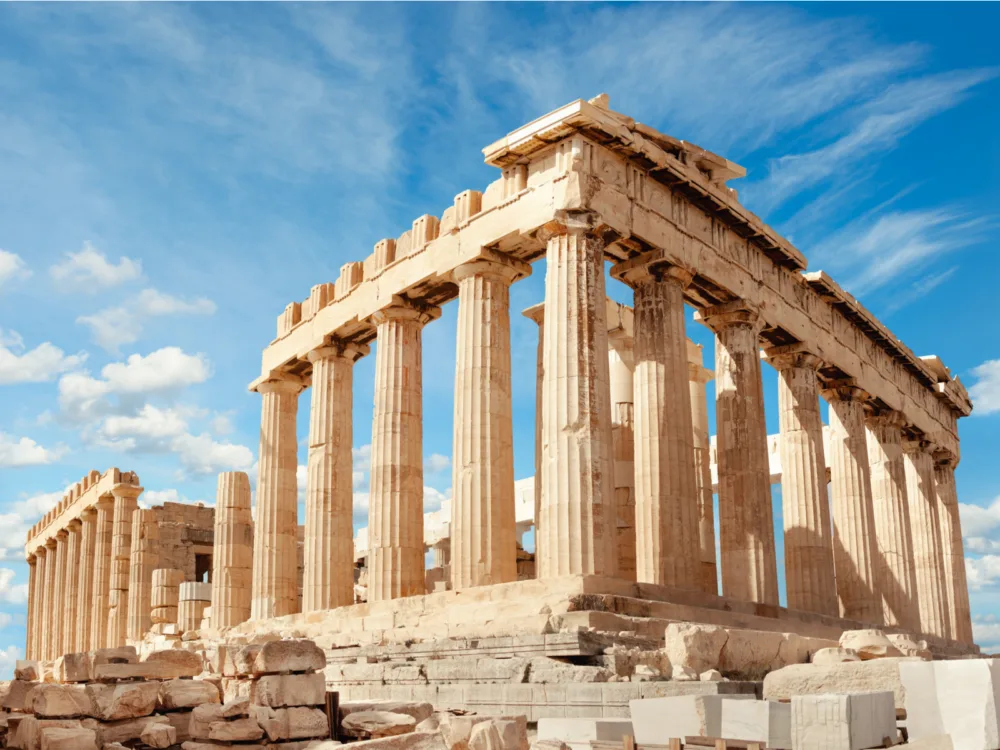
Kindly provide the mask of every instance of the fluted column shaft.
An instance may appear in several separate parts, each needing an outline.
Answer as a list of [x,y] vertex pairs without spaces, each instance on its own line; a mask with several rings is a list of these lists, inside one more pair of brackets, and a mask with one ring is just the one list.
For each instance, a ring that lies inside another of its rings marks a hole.
[[56,543],[55,539],[49,539],[45,544],[46,553],[42,556],[44,564],[43,596],[40,623],[41,642],[40,659],[55,659],[55,637],[54,618],[53,613],[56,608],[55,600],[56,562]]
[[948,637],[950,626],[944,570],[941,530],[931,451],[933,447],[924,441],[908,440],[903,443],[907,496],[913,541],[915,577],[919,603],[921,631],[926,634]]
[[699,502],[695,469],[695,454],[685,324],[684,291],[692,276],[681,269],[644,266],[632,269],[619,276],[634,289],[635,409],[636,564],[638,581],[683,588],[699,589],[700,559]]
[[75,651],[86,651],[92,648],[91,642],[92,608],[95,571],[97,511],[88,507],[81,515],[82,523],[80,531],[80,550],[77,583],[77,605]]
[[714,513],[714,493],[711,472],[711,458],[708,416],[707,381],[714,379],[714,372],[701,364],[701,347],[699,344],[697,361],[689,361],[689,388],[692,410],[692,429],[695,452],[695,471],[699,512],[700,567],[699,579],[701,590],[714,595],[718,594],[718,570],[716,558],[716,543]]
[[615,575],[615,510],[612,468],[612,440],[603,241],[575,223],[566,234],[551,237],[547,242],[545,294],[542,459],[541,557],[537,561],[539,579],[570,575]]
[[955,459],[947,453],[938,453],[935,457],[934,477],[940,515],[944,571],[951,628],[950,635],[952,639],[972,645],[973,638],[962,534],[955,477]]
[[143,488],[127,485],[117,485],[111,489],[114,500],[113,523],[111,546],[111,568],[109,597],[108,602],[106,643],[112,648],[126,645],[128,618],[128,596],[131,559],[131,551],[133,514],[138,506],[137,499]]
[[66,551],[66,571],[64,587],[62,628],[63,632],[62,646],[65,653],[73,653],[81,650],[78,640],[77,615],[78,610],[77,606],[79,585],[79,575],[81,548],[81,522],[75,518],[68,525],[68,531]]
[[831,498],[834,532],[834,554],[838,595],[842,617],[880,625],[883,621],[881,592],[876,572],[875,557],[877,550],[874,515],[864,420],[864,405],[869,395],[851,383],[844,383],[824,390],[824,397],[829,401],[831,486]]
[[423,524],[422,395],[422,329],[440,310],[426,311],[401,301],[373,315],[377,330],[376,373],[372,438],[371,487],[369,517],[369,601],[381,601],[425,593]]
[[353,521],[352,443],[353,367],[356,360],[368,353],[368,347],[338,343],[312,351],[308,356],[313,365],[312,375],[304,551],[303,612],[317,611],[353,604]]
[[112,500],[102,497],[96,505],[95,531],[94,578],[92,592],[90,638],[90,649],[104,648],[108,645],[107,636],[107,622],[110,591],[114,504]]
[[297,511],[297,446],[296,423],[298,400],[302,385],[297,379],[268,380],[257,387],[262,396],[261,436],[260,441],[256,517],[254,538],[251,615],[255,620],[284,616],[295,613],[298,608]]
[[616,576],[624,580],[636,581],[635,446],[634,370],[634,339],[617,330],[609,333],[609,374],[611,395],[612,425],[612,449],[615,503],[615,530]]
[[736,599],[778,605],[778,589],[767,441],[758,339],[763,322],[758,312],[740,300],[700,311],[697,317],[716,332],[716,399],[720,537],[723,595]]
[[798,347],[780,347],[769,351],[768,361],[779,371],[778,380],[782,506],[783,510],[786,595],[788,608],[834,616],[839,614],[835,583],[833,546],[824,449],[823,426],[820,411],[817,372],[822,360]]
[[53,602],[50,621],[53,632],[51,643],[51,658],[57,658],[65,653],[64,640],[67,634],[64,630],[63,621],[67,574],[67,548],[68,532],[63,528],[57,532],[57,541],[55,559],[55,569],[53,595]]
[[451,573],[453,589],[508,582],[517,580],[513,452],[510,337],[509,286],[515,279],[531,274],[529,265],[495,252],[489,257],[456,268],[454,277],[459,286],[454,412],[453,491],[451,526]]
[[27,659],[37,659],[36,655],[38,632],[36,619],[38,610],[38,598],[37,591],[39,571],[37,555],[31,555],[28,559],[29,570],[27,616],[25,654]]
[[[251,595],[253,552],[253,523],[251,515],[251,492],[248,474],[241,472],[219,473],[218,481],[214,532],[212,591],[212,626],[217,629],[237,626],[251,617]],[[175,598],[162,604],[168,609],[172,606],[176,610],[177,602]],[[165,571],[160,577],[170,583]],[[353,570],[350,579],[353,588]]]
[[867,417],[867,443],[875,521],[877,577],[880,583],[885,625],[903,628],[914,633],[921,631],[920,616],[914,567],[914,553],[907,499],[906,470],[904,465],[901,430],[906,422],[900,412],[887,412]]
[[158,567],[159,553],[159,531],[157,514],[155,510],[138,509],[133,512],[130,556],[131,560],[128,599],[127,638],[132,641],[140,641],[151,627],[151,596],[153,571]]
[[536,578],[538,574],[537,564],[540,559],[541,539],[540,525],[541,521],[542,493],[541,465],[542,461],[543,387],[544,375],[544,303],[539,303],[524,310],[522,314],[535,322],[538,326],[538,337],[536,367],[535,420],[534,453],[534,541],[536,566],[535,570]]

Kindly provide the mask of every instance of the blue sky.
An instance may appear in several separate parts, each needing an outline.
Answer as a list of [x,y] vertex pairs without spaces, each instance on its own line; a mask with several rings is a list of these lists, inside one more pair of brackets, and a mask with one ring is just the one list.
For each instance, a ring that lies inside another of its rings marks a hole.
[[[1000,645],[1000,483],[993,468],[1000,429],[1000,327],[995,325],[1000,154],[1000,75],[994,37],[1000,9],[990,4],[764,5],[342,5],[6,4],[0,15],[0,679],[23,648],[27,569],[21,553],[26,528],[91,468],[137,470],[150,500],[212,501],[217,471],[255,468],[260,396],[246,392],[281,310],[386,237],[395,237],[423,212],[437,215],[465,188],[483,189],[497,175],[483,164],[480,149],[521,124],[576,98],[609,92],[612,108],[744,164],[749,176],[733,183],[743,201],[875,312],[918,354],[938,354],[972,391],[978,411],[960,424],[964,457],[958,471],[978,640]],[[453,303],[425,332],[425,436],[427,506],[434,507],[450,490],[452,388],[456,310]],[[535,326],[514,313],[513,334],[516,476],[532,474]],[[356,520],[365,519],[374,353],[355,366]],[[544,264],[511,292],[515,312],[542,299]],[[775,374],[765,367],[769,429],[777,430]],[[691,322],[690,334],[711,349],[707,331]],[[303,399],[298,431],[305,436],[309,399]],[[614,281],[610,293],[627,303],[629,291]]]

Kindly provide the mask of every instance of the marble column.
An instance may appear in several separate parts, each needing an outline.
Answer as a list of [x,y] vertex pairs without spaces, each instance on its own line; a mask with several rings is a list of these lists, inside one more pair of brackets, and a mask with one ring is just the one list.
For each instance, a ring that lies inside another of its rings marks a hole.
[[304,550],[303,612],[317,611],[354,604],[353,505],[352,444],[353,369],[355,361],[368,353],[368,347],[335,341],[333,345],[314,350],[307,356],[314,367],[312,371]]
[[257,389],[262,396],[262,410],[255,526],[254,532],[251,616],[254,621],[294,614],[298,608],[297,513],[297,445],[296,422],[299,394],[304,386],[298,379],[289,376],[282,379],[272,379],[260,384]]
[[[236,626],[248,620],[251,615],[251,589],[253,550],[253,522],[251,514],[251,492],[248,474],[241,472],[219,473],[218,481],[214,533],[212,589],[212,627],[217,629]],[[170,582],[165,577],[169,571],[162,573],[165,583]],[[349,579],[353,588],[353,569]],[[176,608],[177,601],[175,597],[172,607]]]
[[376,373],[372,438],[369,526],[369,601],[381,601],[425,593],[423,522],[422,390],[422,356],[421,335],[423,326],[440,314],[439,308],[423,309],[401,300],[377,313],[372,317],[377,327]]
[[67,526],[66,569],[63,602],[63,618],[62,622],[63,636],[63,649],[65,653],[71,653],[83,650],[78,641],[79,633],[77,626],[77,605],[79,594],[79,574],[81,550],[81,531],[82,525],[79,519],[72,519]]
[[90,638],[90,649],[107,648],[107,617],[110,598],[110,591],[114,504],[112,499],[106,496],[99,499],[96,505],[94,556],[94,578],[92,590]]
[[538,325],[538,337],[536,367],[535,424],[534,448],[535,454],[534,469],[534,552],[536,564],[535,572],[537,577],[538,570],[537,566],[540,559],[540,544],[542,535],[540,531],[542,496],[541,466],[542,460],[542,407],[544,371],[544,303],[539,303],[524,310],[522,314],[533,321]]
[[933,445],[921,440],[904,440],[903,447],[909,512],[913,542],[915,575],[920,614],[921,633],[948,637],[950,625],[944,576],[944,566],[940,524],[932,454]]
[[570,217],[566,233],[550,237],[547,242],[545,292],[542,456],[541,556],[536,561],[539,579],[577,575],[615,576],[616,563],[614,545],[615,528],[610,391],[607,350],[608,346],[603,240],[589,231],[585,217]]
[[831,471],[831,498],[837,591],[842,617],[872,624],[883,624],[882,599],[875,561],[877,550],[875,522],[865,428],[865,404],[869,396],[851,381],[836,381],[822,392],[828,402],[830,427],[829,456]]
[[[160,568],[153,571],[150,603],[151,607],[150,619],[153,624],[178,624],[179,589],[184,580],[184,572],[178,569]],[[217,561],[221,555],[224,559],[229,552],[224,540],[218,536],[219,515],[224,513],[223,508],[217,505],[216,516],[216,532],[213,556],[213,565],[212,596],[214,596],[219,584]],[[246,621],[249,617],[250,605],[250,577],[249,573],[244,578],[245,587],[238,594],[244,603],[245,616],[240,622]],[[247,481],[247,516],[249,519],[249,481]],[[248,525],[246,539],[252,539],[252,529]],[[246,558],[246,565],[248,572],[251,566],[249,554]],[[213,621],[213,627],[221,627]]]
[[823,362],[797,344],[768,350],[768,360],[779,373],[778,381],[782,507],[784,526],[784,547],[787,605],[789,609],[839,616],[834,569],[834,556],[824,448],[823,425],[820,412],[817,371]]
[[702,347],[689,342],[689,389],[692,411],[692,428],[695,453],[695,471],[699,513],[700,564],[699,582],[702,590],[713,595],[718,595],[718,570],[716,558],[716,543],[714,513],[714,493],[711,472],[711,458],[708,416],[707,383],[714,378],[714,372],[702,365]]
[[616,533],[615,540],[617,577],[625,580],[636,581],[636,543],[635,470],[634,350],[634,339],[619,328],[609,332],[609,374],[611,394],[613,469],[614,480]]
[[512,281],[530,274],[530,265],[498,253],[456,268],[453,278],[459,287],[453,437],[453,494],[451,520],[451,573],[453,590],[517,580],[516,553],[509,298]]
[[38,559],[36,554],[30,554],[27,558],[29,570],[26,635],[25,659],[37,659],[35,654],[37,647],[37,626],[36,619],[38,608],[37,602],[38,568]]
[[883,606],[884,625],[902,628],[913,633],[921,632],[920,616],[914,567],[914,553],[907,497],[906,472],[903,455],[901,430],[905,423],[903,415],[895,410],[867,416],[867,444],[875,522],[877,578],[880,582]]
[[76,627],[77,633],[75,651],[86,651],[92,648],[91,641],[92,607],[95,571],[96,539],[96,528],[97,510],[88,507],[81,513],[80,551],[77,582],[77,604]]
[[948,452],[940,451],[935,454],[934,478],[940,518],[944,573],[951,628],[950,632],[952,639],[969,644],[973,644],[973,638],[963,543],[955,477],[956,458]]
[[137,498],[143,489],[132,485],[117,484],[111,490],[114,501],[111,553],[111,570],[108,602],[106,643],[112,648],[126,645],[128,618],[128,598],[131,552],[133,512],[138,508]]
[[627,262],[613,268],[612,273],[634,289],[634,348],[636,543],[636,568],[638,581],[680,588],[700,589],[700,569],[701,549],[695,454],[685,323],[684,292],[693,275],[677,267],[643,265],[630,268]]
[[719,514],[723,595],[739,600],[778,605],[778,588],[766,429],[758,336],[764,322],[757,311],[746,303],[739,300],[699,311],[695,317],[716,332],[716,396]]
[[56,608],[55,598],[56,562],[56,540],[51,538],[45,542],[45,553],[42,557],[44,564],[43,596],[40,623],[41,644],[40,659],[55,659],[55,637],[54,618],[53,613]]
[[63,620],[66,589],[67,557],[68,531],[60,528],[56,536],[55,571],[53,582],[54,586],[53,591],[50,623],[52,628],[51,651],[51,658],[57,658],[66,652],[64,641],[67,635],[64,631]]
[[127,639],[134,642],[140,641],[151,628],[151,596],[153,571],[158,567],[159,553],[159,536],[158,515],[155,510],[138,509],[133,512],[132,523],[130,556],[131,560],[128,597]]

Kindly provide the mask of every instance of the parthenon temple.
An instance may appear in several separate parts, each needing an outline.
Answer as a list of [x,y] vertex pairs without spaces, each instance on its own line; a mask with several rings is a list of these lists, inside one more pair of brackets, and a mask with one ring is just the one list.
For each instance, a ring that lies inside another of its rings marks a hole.
[[[263,630],[295,630],[327,648],[327,682],[364,697],[396,688],[386,668],[375,679],[357,659],[374,645],[395,651],[397,662],[453,652],[455,639],[479,638],[480,656],[529,652],[592,666],[615,644],[655,651],[670,623],[687,622],[836,641],[842,631],[870,627],[923,640],[937,657],[975,653],[954,473],[961,456],[957,423],[973,409],[964,386],[936,356],[917,356],[856,300],[740,202],[729,181],[745,176],[741,166],[612,111],[603,97],[573,102],[515,130],[484,149],[485,162],[501,172],[485,191],[465,190],[439,216],[421,215],[403,232],[284,309],[250,388],[262,397],[259,466],[252,519],[250,482],[244,473],[222,474],[215,509],[173,505],[140,510],[138,477],[128,472],[91,473],[30,531],[25,550],[31,574],[27,654],[32,658],[197,632],[202,641]],[[443,512],[424,514],[422,379],[439,365],[422,361],[421,332],[457,297],[458,313],[454,400],[453,495]],[[538,325],[534,481],[514,482],[510,288],[545,259],[544,300],[523,313]],[[353,368],[365,356],[375,357],[369,518],[356,543],[352,522]],[[296,413],[302,397],[310,398],[304,524],[298,517]],[[780,606],[771,476],[780,483],[783,526],[785,606]],[[686,335],[690,313],[714,334],[714,365]],[[606,265],[635,295],[631,308],[607,299]],[[780,434],[768,439],[764,403],[775,399]],[[777,370],[777,393],[765,393],[762,369]],[[534,551],[525,551],[520,539],[534,525]],[[715,424],[709,422],[712,382]]]

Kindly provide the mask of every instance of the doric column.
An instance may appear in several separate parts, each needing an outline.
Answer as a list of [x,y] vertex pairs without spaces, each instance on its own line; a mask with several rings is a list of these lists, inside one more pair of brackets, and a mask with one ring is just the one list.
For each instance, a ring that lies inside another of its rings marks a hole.
[[76,651],[86,651],[92,648],[90,632],[92,623],[92,607],[95,571],[97,510],[88,507],[81,514],[82,523],[80,533],[80,550],[77,583]]
[[711,462],[708,414],[707,383],[714,378],[714,372],[702,365],[702,346],[688,342],[689,365],[689,389],[692,411],[692,429],[695,452],[695,471],[699,513],[700,565],[699,581],[702,590],[713,595],[718,595],[718,570],[716,558],[716,544],[714,514],[714,493],[711,475]]
[[883,620],[881,594],[875,562],[877,548],[874,513],[865,429],[865,403],[869,396],[851,381],[839,381],[831,384],[822,392],[829,404],[831,485],[831,499],[834,533],[834,554],[838,597],[840,601],[841,616],[866,623],[881,624]]
[[972,645],[973,638],[962,535],[955,477],[955,469],[957,461],[953,455],[940,450],[935,456],[934,476],[940,519],[944,570],[948,607],[951,619],[951,639]]
[[30,554],[27,558],[27,563],[29,567],[28,595],[27,608],[26,635],[25,653],[26,659],[33,659],[37,658],[35,654],[37,647],[37,625],[35,621],[38,609],[36,588],[38,579],[38,559],[36,554]]
[[77,652],[83,650],[78,642],[77,614],[78,610],[77,606],[79,583],[79,573],[81,549],[81,533],[82,523],[77,519],[72,519],[67,526],[66,567],[63,601],[63,615],[62,626],[63,634],[62,643],[63,651],[67,653]]
[[[242,472],[224,472],[218,478],[214,533],[212,589],[212,626],[217,629],[239,625],[251,617],[251,585],[253,550],[253,523],[251,515],[251,493],[248,475]],[[172,571],[163,571],[164,583],[170,582],[165,576]],[[176,597],[172,605],[168,603],[160,606],[178,606]],[[353,570],[349,578],[353,589]]]
[[253,559],[251,618],[257,620],[294,614],[298,608],[297,533],[297,446],[296,423],[299,394],[303,387],[300,380],[290,377],[265,381],[256,387],[262,398],[262,410]]
[[369,352],[367,346],[337,342],[310,352],[308,357],[313,366],[312,374],[304,551],[303,612],[317,611],[353,604],[353,500],[352,445],[353,368],[355,361]]
[[55,567],[53,597],[53,604],[51,610],[51,620],[52,634],[51,647],[52,659],[57,658],[66,652],[64,641],[67,635],[64,630],[63,621],[67,574],[67,548],[68,532],[64,529],[60,529],[56,536],[57,541],[55,557]]
[[376,375],[372,437],[369,527],[369,601],[380,601],[425,593],[423,526],[422,388],[422,357],[421,334],[423,326],[440,314],[440,308],[420,308],[400,298],[394,304],[376,313],[373,318],[377,328]]
[[111,488],[114,501],[111,553],[111,569],[107,616],[107,629],[106,640],[107,646],[112,648],[126,645],[128,610],[128,595],[131,558],[131,549],[133,513],[138,508],[137,499],[143,488],[131,485],[119,484]]
[[823,426],[820,411],[817,372],[822,363],[818,357],[796,344],[768,350],[768,360],[778,371],[778,380],[782,506],[784,526],[784,547],[787,607],[792,609],[834,616],[839,615],[834,572],[834,557],[823,438]]
[[[178,569],[160,568],[153,571],[150,603],[151,607],[150,621],[154,624],[178,624],[179,587],[184,581],[184,572]],[[238,594],[244,603],[245,614],[241,622],[249,619],[250,605],[250,572],[252,563],[250,555],[252,535],[252,528],[248,524],[245,536],[248,552],[245,558],[246,574],[241,582],[245,585]],[[218,535],[219,523],[218,519],[222,508],[217,505],[216,512],[216,533],[213,554],[213,565],[212,596],[219,585],[219,567],[216,562],[220,556],[224,558],[229,554],[231,545],[225,545]],[[247,480],[246,494],[247,502],[247,517],[249,520],[249,481]]]
[[569,223],[566,233],[550,237],[547,242],[545,293],[542,458],[541,556],[536,561],[539,578],[578,575],[614,576],[616,564],[614,548],[615,516],[612,468],[612,441],[603,239],[590,232],[587,215],[565,218]]
[[544,371],[544,302],[525,309],[522,314],[533,321],[538,325],[538,337],[536,365],[535,422],[534,452],[535,450],[534,475],[534,540],[536,568],[536,578],[538,573],[538,562],[540,558],[541,541],[540,524],[541,520],[542,492],[541,464],[542,460],[542,423],[543,411],[542,407]]
[[685,324],[684,291],[691,281],[691,273],[675,266],[659,265],[635,265],[628,261],[614,267],[611,273],[634,289],[635,412],[636,568],[638,581],[683,588],[700,589],[700,553],[699,502],[695,469],[695,454]]
[[46,541],[45,548],[45,554],[41,555],[44,565],[43,595],[40,623],[41,644],[40,659],[55,659],[55,630],[53,626],[53,613],[56,608],[55,595],[56,565],[56,540],[51,538]]
[[158,567],[159,553],[159,532],[157,511],[137,509],[133,512],[130,555],[131,563],[128,596],[127,638],[135,642],[140,641],[151,628],[151,596],[153,571]]
[[635,448],[634,369],[634,339],[619,327],[609,332],[609,373],[611,396],[613,465],[616,530],[615,528],[616,574],[621,579],[635,581],[636,576]]
[[451,574],[453,589],[508,582],[517,580],[512,419],[509,289],[514,280],[530,275],[530,265],[499,253],[494,253],[455,269],[454,278],[459,287],[454,410],[453,489],[451,524]]
[[723,595],[737,599],[778,605],[778,590],[767,442],[758,336],[764,322],[757,311],[741,300],[698,311],[696,317],[716,333],[716,396],[719,514]]
[[104,648],[108,645],[107,636],[107,623],[110,594],[111,564],[114,504],[110,497],[101,497],[96,505],[94,557],[94,580],[92,590],[90,638],[90,649]]
[[921,632],[920,616],[914,567],[913,543],[907,501],[906,470],[904,465],[901,430],[905,423],[903,415],[895,410],[867,416],[867,444],[875,522],[877,579],[880,583],[885,624],[906,629],[913,633]]
[[922,633],[947,637],[950,630],[950,620],[947,608],[947,592],[944,577],[944,567],[941,531],[937,495],[934,478],[933,446],[925,440],[904,440],[903,445],[908,505],[913,542],[915,575]]

